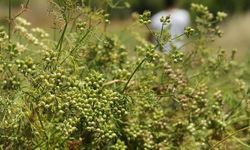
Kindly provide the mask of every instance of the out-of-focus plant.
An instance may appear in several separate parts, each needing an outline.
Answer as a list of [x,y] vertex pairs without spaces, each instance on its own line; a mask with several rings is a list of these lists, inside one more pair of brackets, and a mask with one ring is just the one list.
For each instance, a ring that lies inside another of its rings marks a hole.
[[[228,0],[226,4],[224,0],[211,0],[207,1],[193,0],[178,0],[178,6],[182,8],[189,9],[191,3],[198,3],[209,7],[212,13],[214,14],[218,11],[220,11],[222,10],[230,14],[244,12],[244,11],[248,11],[250,2],[247,0],[242,0],[238,1],[232,0]],[[149,0],[139,1],[141,0],[127,0],[131,3],[132,9],[133,11],[144,12],[142,11],[146,9],[150,10],[154,13],[158,12],[157,11],[165,9],[164,0],[151,1]]]
[[[20,6],[20,4],[21,4],[25,1],[23,0],[11,0],[12,6]],[[5,1],[1,1],[0,4],[7,6],[8,6],[9,1],[7,0],[3,0]]]

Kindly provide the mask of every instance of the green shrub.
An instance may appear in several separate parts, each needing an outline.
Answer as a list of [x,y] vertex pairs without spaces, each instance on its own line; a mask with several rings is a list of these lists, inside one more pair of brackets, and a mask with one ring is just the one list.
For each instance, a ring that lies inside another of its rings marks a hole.
[[[241,78],[241,66],[234,60],[235,50],[228,56],[224,49],[219,49],[217,53],[213,53],[208,44],[221,34],[218,25],[226,15],[220,11],[214,17],[205,6],[193,4],[192,9],[197,15],[195,26],[186,28],[183,37],[188,37],[186,46],[179,49],[173,46],[168,54],[161,52],[164,43],[174,41],[170,39],[165,28],[162,32],[153,34],[157,41],[155,45],[146,41],[142,37],[134,36],[138,44],[134,45],[134,49],[127,49],[132,45],[126,45],[119,40],[119,36],[106,32],[106,28],[110,22],[109,15],[103,9],[92,9],[86,6],[81,8],[73,0],[52,1],[50,12],[54,17],[60,36],[53,40],[50,34],[39,28],[34,28],[25,19],[18,17],[12,20],[14,25],[9,35],[2,27],[0,31],[0,121],[0,149],[128,149],[213,149],[228,146],[227,149],[238,149],[244,147],[249,147],[246,140],[249,139],[249,107],[249,88]],[[142,24],[147,27],[150,22],[150,12],[145,12],[137,17],[135,24]],[[168,18],[163,18],[164,25],[169,23]],[[128,29],[127,32],[134,33]]]

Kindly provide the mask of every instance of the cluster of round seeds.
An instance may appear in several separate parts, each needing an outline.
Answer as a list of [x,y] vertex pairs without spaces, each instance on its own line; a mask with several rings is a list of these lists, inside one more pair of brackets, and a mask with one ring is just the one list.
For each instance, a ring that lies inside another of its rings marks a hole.
[[[222,32],[217,25],[216,27],[213,26],[219,23],[224,20],[227,15],[227,14],[223,12],[218,12],[215,17],[208,9],[209,8],[202,5],[197,4],[193,4],[192,3],[191,8],[195,13],[196,11],[197,16],[195,20],[195,22],[197,25],[197,26],[196,30],[201,33],[204,33],[208,35],[207,40],[214,40],[214,37],[210,35],[217,35],[217,36],[221,37],[222,33]],[[207,34],[208,32],[209,34],[209,35]]]
[[10,77],[9,77],[6,79],[2,81],[2,88],[6,90],[18,90],[16,89],[20,88],[20,86],[21,84],[19,79],[14,75]]
[[29,33],[27,29],[25,27],[17,25],[16,27],[15,25],[15,29],[17,33],[18,32],[24,37],[31,43],[36,44],[34,45],[39,45],[39,41],[33,34]]
[[46,61],[47,64],[51,64],[57,60],[57,57],[58,53],[52,50],[48,50],[44,51],[44,53],[43,60]]
[[27,48],[26,46],[18,42],[16,43],[16,47],[20,53],[25,51]]
[[151,22],[151,12],[150,11],[146,11],[141,15],[139,15],[139,22],[142,24],[150,24]]
[[126,150],[127,148],[126,144],[122,141],[119,139],[118,139],[114,145],[112,145],[111,149],[114,150]]
[[78,21],[76,24],[76,26],[77,30],[82,31],[84,31],[86,29],[87,23],[85,22]]
[[179,96],[178,97],[178,98],[181,104],[183,110],[187,110],[189,106],[190,102],[191,99],[187,96],[185,95],[181,95]]
[[[82,136],[87,137],[91,135],[91,142],[94,147],[97,147],[101,144],[97,141],[101,141],[104,144],[109,142],[117,138],[116,129],[116,121],[120,120],[126,113],[126,101],[117,93],[110,90],[103,88],[104,80],[103,75],[96,72],[92,72],[80,83],[76,85],[72,84],[66,84],[71,81],[65,75],[62,71],[58,71],[58,72],[45,75],[41,75],[38,78],[38,82],[40,82],[47,86],[46,90],[49,90],[49,87],[57,87],[56,90],[52,90],[52,88],[48,94],[43,95],[38,103],[38,107],[42,109],[44,113],[44,117],[48,117],[55,116],[52,118],[58,118],[53,121],[57,124],[56,128],[65,136],[70,136],[74,133],[80,132],[87,133]],[[76,83],[79,82],[75,80],[71,80]]]
[[160,22],[164,24],[163,25],[169,24],[170,22],[170,18],[172,17],[168,16],[164,16],[166,17],[162,16],[160,19]]
[[129,77],[131,73],[126,69],[115,69],[113,70],[112,71],[112,75],[114,76],[114,80],[115,79],[125,80],[129,78],[127,77]]
[[42,74],[36,78],[37,79],[35,80],[44,85],[49,89],[60,90],[60,91],[67,90],[76,89],[78,86],[78,81],[72,79],[71,77],[67,76],[67,75],[63,69],[60,69],[56,72],[52,73],[48,73]]
[[206,109],[208,101],[208,98],[207,100],[206,95],[208,91],[207,87],[204,85],[202,85],[202,86],[196,89],[191,89],[191,87],[188,96],[192,99],[190,100],[191,104],[191,109],[193,113],[194,118],[195,117],[199,117],[202,114],[206,113]]
[[192,10],[200,14],[204,19],[209,20],[213,19],[213,14],[209,12],[208,7],[205,6],[200,4],[192,4],[191,7]]
[[159,130],[166,130],[168,125],[166,121],[166,114],[165,116],[164,111],[158,108],[157,110],[157,107],[153,113],[152,120],[152,127]]
[[126,47],[124,45],[116,44],[115,45],[115,49],[117,49],[117,50],[113,52],[112,58],[114,63],[120,66],[124,64],[125,62],[126,64],[128,53],[127,55]]
[[[150,62],[152,61],[156,61],[158,60],[158,56],[156,52],[155,54],[155,50],[154,45],[150,44],[145,44],[142,46],[137,46],[135,47],[135,51],[137,52],[139,56],[144,56],[143,60],[144,58],[148,58],[146,59]],[[154,64],[152,63],[151,63],[152,65]]]
[[193,28],[189,27],[185,27],[184,32],[184,34],[188,37],[192,36],[194,34],[195,30]]
[[29,75],[34,75],[36,72],[36,66],[33,61],[32,59],[21,60],[17,59],[15,62],[15,63],[17,66],[18,71],[19,71],[26,76]]
[[216,117],[219,117],[220,119],[221,112],[222,114],[221,108],[223,105],[223,97],[220,90],[216,91],[213,96],[213,97],[215,101],[215,102],[212,106],[213,115]]
[[186,87],[187,85],[187,81],[186,77],[182,71],[183,70],[178,69],[174,70],[170,64],[166,63],[165,62],[164,68],[165,66],[165,72],[166,74],[171,80],[174,84],[175,87],[178,87],[182,89]]
[[[29,42],[35,45],[42,47],[43,49],[47,49],[47,45],[43,43],[43,41],[38,38],[30,32],[30,30],[28,30],[28,28],[31,24],[24,19],[25,18],[18,17],[15,19],[15,23],[14,30],[27,40]],[[32,29],[31,29],[34,33],[38,33],[38,36],[41,38],[45,38],[49,36],[50,35],[43,30],[39,28],[34,28]]]
[[142,136],[142,131],[140,127],[136,123],[132,123],[131,121],[130,125],[125,128],[125,130],[127,137],[129,141],[136,141],[138,137],[140,137],[141,134]]
[[224,12],[219,11],[218,13],[217,11],[216,20],[218,20],[220,22],[224,20],[227,16],[228,15]]
[[15,20],[15,23],[19,25],[25,26],[29,26],[32,24],[26,20],[25,19],[21,17],[17,17]]
[[172,51],[171,54],[171,59],[172,59],[174,63],[179,63],[183,61],[183,56],[184,56],[183,52],[179,51]]
[[153,137],[152,132],[148,131],[143,131],[142,136],[143,134],[143,141],[144,143],[143,148],[146,150],[150,150],[155,149],[156,144],[155,146],[154,135]]
[[126,113],[126,102],[117,93],[107,89],[103,89],[104,80],[102,75],[96,72],[92,72],[89,76],[85,78],[85,83],[83,87],[83,92],[86,98],[84,101],[82,109],[81,115],[85,121],[84,122],[85,129],[89,132],[93,132],[94,139],[91,141],[93,142],[97,145],[95,142],[98,141],[108,142],[113,139],[117,137],[116,133],[115,132],[116,125],[115,121],[121,120],[122,116]]
[[30,30],[33,30],[31,31],[38,34],[40,36],[38,37],[44,38],[48,38],[49,36],[50,35],[43,30],[43,29],[37,27]]
[[18,56],[19,53],[20,55],[21,50],[19,49],[18,48],[16,44],[9,44],[7,50],[6,48],[7,52],[7,55],[9,55],[10,59],[14,59],[13,58]]
[[75,126],[76,124],[79,120],[80,119],[76,117],[72,117],[67,119],[66,119],[62,122],[57,125],[56,128],[58,131],[59,129],[59,132],[63,133],[65,137],[67,137],[74,132],[78,130],[77,129]]

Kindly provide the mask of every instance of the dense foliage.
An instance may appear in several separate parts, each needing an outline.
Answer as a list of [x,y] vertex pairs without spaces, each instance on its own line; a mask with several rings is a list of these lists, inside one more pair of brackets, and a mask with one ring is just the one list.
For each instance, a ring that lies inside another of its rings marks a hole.
[[[249,106],[249,89],[242,78],[245,69],[234,60],[236,52],[234,49],[228,56],[224,49],[213,50],[209,49],[209,43],[222,34],[218,25],[227,15],[220,11],[215,16],[210,13],[207,7],[202,5],[192,4],[192,9],[196,14],[195,26],[185,28],[185,34],[179,37],[188,38],[184,47],[177,49],[174,45],[169,53],[162,52],[163,45],[167,42],[171,43],[174,39],[170,39],[167,28],[169,17],[162,18],[163,27],[161,32],[153,34],[157,42],[155,45],[146,41],[129,27],[124,31],[132,33],[137,45],[125,45],[120,40],[121,35],[116,35],[106,32],[106,28],[110,22],[109,15],[103,9],[92,9],[86,6],[82,8],[71,0],[55,1],[51,2],[50,14],[54,16],[55,32],[59,31],[60,37],[53,37],[42,29],[33,27],[24,19],[20,17],[13,17],[11,30],[8,34],[4,28],[0,29],[0,130],[0,149],[7,149],[120,149],[212,149],[221,148],[230,149],[249,148]],[[150,12],[146,12],[140,15],[134,15],[135,21],[132,26],[147,27],[150,22]]]

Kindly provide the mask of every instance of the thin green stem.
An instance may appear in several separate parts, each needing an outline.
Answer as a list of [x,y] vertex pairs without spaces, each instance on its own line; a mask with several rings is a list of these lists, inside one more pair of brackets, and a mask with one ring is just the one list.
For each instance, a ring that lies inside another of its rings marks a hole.
[[78,49],[78,48],[81,44],[84,39],[86,38],[89,33],[90,33],[91,29],[87,29],[89,30],[84,34],[82,38],[75,43],[77,43],[73,49],[71,51],[70,49],[69,55],[66,56],[60,64],[61,66],[63,64],[74,51]]
[[53,38],[55,42],[56,40],[56,23],[54,18],[53,23]]
[[128,86],[128,85],[135,74],[146,60],[147,60],[147,57],[145,57],[139,64],[135,69],[127,81],[122,91],[123,94],[126,90]]
[[[40,114],[34,107],[33,109],[33,104],[31,103],[33,111],[35,112],[38,118],[38,120],[40,124],[44,134],[45,135],[47,139],[49,139],[48,135],[47,135],[45,127],[42,121],[42,119]],[[22,91],[23,93],[29,96],[35,100],[37,101],[37,97],[34,96],[28,93],[29,92]],[[40,97],[39,95],[38,98]]]
[[238,138],[234,136],[232,136],[236,141],[245,147],[249,149],[250,149],[250,145],[249,145]]
[[60,38],[57,44],[56,49],[60,48],[59,49],[59,52],[62,47],[63,40],[67,29],[68,24],[66,21],[65,24]]
[[164,27],[164,23],[162,23],[160,34],[159,40],[160,39],[161,40],[163,33]]
[[12,17],[12,0],[9,0],[9,22],[8,27],[9,31],[8,29],[9,42],[11,39],[11,31]]
[[237,111],[239,107],[241,107],[244,100],[243,98],[234,108],[233,107],[227,116],[226,116],[225,120],[227,121],[235,112],[236,111]]
[[68,22],[65,22],[65,24],[63,30],[63,31],[60,38],[56,47],[57,50],[58,48],[57,62],[58,62],[61,55],[61,51],[62,47],[65,34],[68,26]]
[[182,34],[181,34],[169,40],[171,41],[175,40],[185,35],[184,33]]
[[[157,36],[156,37],[154,33],[148,25],[145,25],[150,32],[151,35],[152,33],[152,35],[155,39],[157,43],[157,45],[161,45],[160,44],[160,42]],[[157,46],[157,47],[158,47],[159,46]]]
[[232,137],[240,132],[245,130],[250,129],[250,126],[246,126],[248,127],[245,127],[236,131],[233,133],[227,136],[223,139],[208,149],[211,150],[215,148],[226,141],[228,139]]

